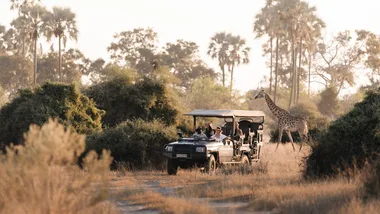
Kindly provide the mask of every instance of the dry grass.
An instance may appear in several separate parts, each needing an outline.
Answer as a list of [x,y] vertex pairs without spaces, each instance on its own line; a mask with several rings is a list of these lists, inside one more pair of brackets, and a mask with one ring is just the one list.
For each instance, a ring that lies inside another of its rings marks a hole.
[[294,152],[290,144],[280,145],[277,151],[275,151],[276,144],[265,144],[261,162],[255,163],[251,169],[225,167],[220,169],[213,175],[202,173],[197,170],[180,170],[177,176],[168,176],[165,171],[154,171],[126,172],[124,177],[118,179],[134,180],[135,184],[134,189],[153,182],[161,188],[173,188],[177,190],[168,195],[160,194],[158,190],[150,189],[146,187],[141,190],[129,195],[126,199],[137,203],[141,203],[152,209],[157,209],[165,213],[171,213],[180,209],[183,214],[191,211],[195,213],[210,213],[215,207],[211,204],[202,204],[186,203],[182,202],[196,198],[208,201],[220,201],[245,202],[244,206],[238,208],[234,211],[277,211],[283,213],[373,213],[380,202],[379,200],[367,201],[362,200],[363,192],[362,181],[359,176],[349,180],[344,177],[317,181],[306,181],[302,179],[302,159],[309,153],[309,149],[306,145],[301,152]]
[[76,165],[77,159],[77,155],[84,151],[85,144],[85,140],[84,136],[65,130],[63,126],[51,120],[41,127],[31,126],[29,133],[25,137],[25,146],[15,146],[7,149],[7,153],[0,156],[0,213],[96,213],[116,213],[115,206],[105,200],[108,196],[108,184],[109,166],[111,159],[110,154],[105,151],[100,159],[95,152],[90,152],[84,160],[84,170],[82,170]]

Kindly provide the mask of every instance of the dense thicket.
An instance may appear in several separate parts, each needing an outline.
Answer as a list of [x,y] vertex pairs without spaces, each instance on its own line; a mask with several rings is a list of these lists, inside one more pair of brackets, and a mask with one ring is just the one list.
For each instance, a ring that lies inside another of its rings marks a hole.
[[129,76],[124,74],[104,82],[91,86],[86,92],[87,95],[96,102],[98,108],[105,110],[106,112],[103,118],[103,125],[113,127],[122,122],[131,119],[137,119],[137,118],[149,121],[159,119],[167,125],[175,124],[178,113],[170,97],[167,87],[160,81],[148,78],[134,79]]
[[330,125],[327,131],[321,138],[320,142],[316,145],[312,147],[312,152],[306,161],[305,176],[325,176],[334,174],[340,170],[350,167],[355,166],[360,168],[364,166],[366,162],[370,162],[374,159],[376,152],[380,152],[380,90],[368,91],[365,98],[362,102],[356,104],[354,108],[348,113],[335,121]]
[[95,103],[81,93],[75,85],[69,85],[49,83],[45,83],[44,85],[36,87],[32,89],[25,89],[20,91],[19,96],[15,98],[9,103],[4,106],[0,109],[0,119],[1,123],[0,130],[0,144],[7,145],[12,142],[16,144],[22,143],[23,133],[29,129],[30,124],[43,125],[50,118],[57,118],[60,123],[71,128],[77,132],[83,134],[89,134],[101,130],[101,117],[105,112],[95,107]]
[[175,126],[166,126],[161,122],[156,120],[151,122],[147,122],[139,119],[137,120],[129,120],[120,124],[116,127],[105,130],[103,133],[98,133],[88,136],[87,141],[87,146],[86,150],[95,150],[100,153],[103,149],[110,150],[111,154],[114,159],[114,165],[118,162],[135,169],[150,167],[159,167],[163,165],[165,158],[162,154],[162,149],[164,144],[174,141],[177,136]]

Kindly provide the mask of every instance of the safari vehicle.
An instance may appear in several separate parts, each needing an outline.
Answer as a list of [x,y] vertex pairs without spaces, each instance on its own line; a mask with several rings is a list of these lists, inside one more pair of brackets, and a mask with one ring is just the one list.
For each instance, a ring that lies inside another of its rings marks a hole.
[[[178,141],[164,145],[163,153],[167,158],[167,171],[169,175],[176,175],[178,167],[183,168],[189,168],[195,166],[202,168],[207,172],[212,172],[221,165],[228,164],[251,164],[260,160],[260,155],[263,139],[263,126],[265,114],[261,111],[233,110],[208,110],[196,109],[184,115],[193,116],[194,120],[194,131],[197,126],[197,118],[202,117],[222,118],[225,124],[221,127],[223,132],[227,137],[221,142],[215,139],[191,137],[187,138],[183,137],[182,133],[178,133]],[[245,135],[239,136],[239,139],[235,138],[235,122],[239,122],[239,127]]]

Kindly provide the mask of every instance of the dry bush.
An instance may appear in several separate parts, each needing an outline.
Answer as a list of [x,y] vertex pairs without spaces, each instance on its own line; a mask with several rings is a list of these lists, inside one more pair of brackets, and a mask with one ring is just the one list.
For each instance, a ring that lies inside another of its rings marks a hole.
[[6,148],[6,153],[0,156],[0,213],[109,213],[114,212],[114,208],[107,202],[100,203],[107,197],[108,189],[108,182],[109,166],[111,159],[109,152],[104,151],[100,158],[95,152],[91,152],[84,158],[83,171],[77,165],[77,158],[85,150],[85,136],[67,130],[55,120],[50,120],[41,127],[34,125],[30,126],[30,130],[25,136],[25,144]]

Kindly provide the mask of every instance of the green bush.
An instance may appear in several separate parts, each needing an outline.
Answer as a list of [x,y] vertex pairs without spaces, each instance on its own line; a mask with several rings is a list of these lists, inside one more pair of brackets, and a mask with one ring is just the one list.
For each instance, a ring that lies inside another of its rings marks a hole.
[[160,167],[165,159],[162,153],[163,145],[176,140],[177,138],[176,128],[173,126],[167,126],[161,122],[156,120],[149,122],[140,119],[136,120],[129,120],[122,123],[116,127],[105,130],[103,133],[96,133],[87,137],[87,150],[95,150],[100,152],[104,149],[110,150],[115,162],[113,163],[119,162],[126,163],[131,168]]
[[320,142],[312,147],[312,152],[305,162],[305,176],[326,176],[334,174],[349,167],[354,167],[362,168],[367,161],[374,159],[375,153],[380,151],[380,90],[367,92],[365,99],[361,102],[356,104],[354,108],[350,112],[336,120],[329,126],[327,131],[321,138]]
[[364,185],[368,194],[375,196],[380,197],[380,156],[378,156],[369,166],[366,172],[364,181]]
[[174,105],[167,87],[160,81],[147,78],[143,78],[139,79],[131,76],[131,74],[122,73],[109,80],[92,86],[85,93],[96,102],[98,108],[105,110],[106,112],[103,118],[103,125],[109,127],[114,127],[118,124],[124,121],[134,119],[141,119],[151,121],[155,119],[159,119],[167,125],[171,125],[176,123],[178,112]]
[[31,124],[43,125],[50,118],[57,118],[60,123],[72,129],[81,134],[89,134],[101,130],[101,117],[104,112],[95,107],[95,103],[85,96],[80,93],[76,86],[72,85],[55,84],[51,83],[47,83],[41,86],[38,86],[33,89],[25,89],[20,91],[18,96],[0,109],[0,119],[1,123],[0,130],[0,144],[4,145],[8,145],[12,142],[15,144],[21,144],[23,140],[23,133],[26,132]]

